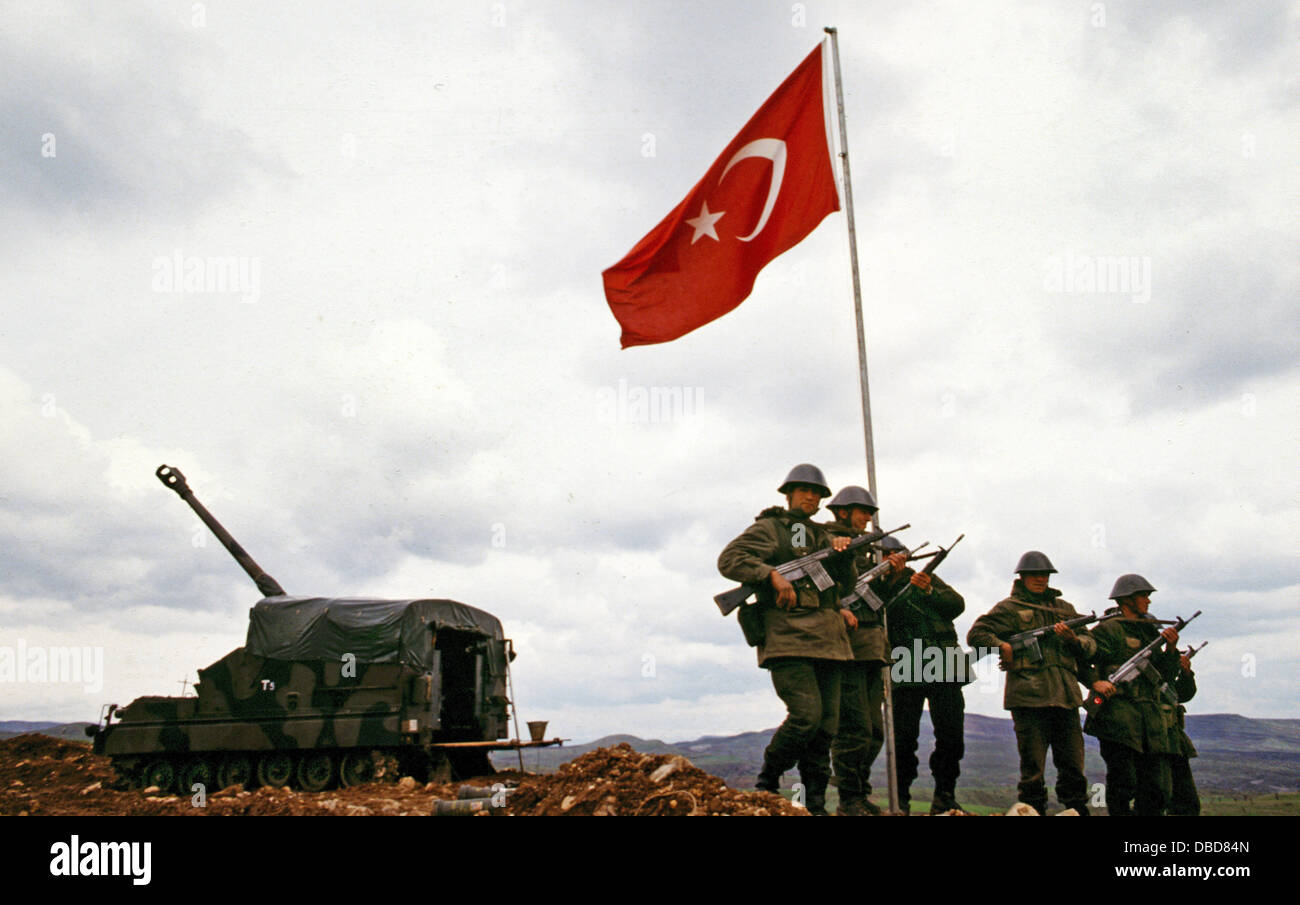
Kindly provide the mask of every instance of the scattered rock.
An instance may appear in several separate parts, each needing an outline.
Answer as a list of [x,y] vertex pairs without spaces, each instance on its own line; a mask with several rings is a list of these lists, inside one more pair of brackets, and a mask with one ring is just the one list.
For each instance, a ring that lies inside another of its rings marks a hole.
[[1058,817],[1071,816],[1075,817],[1080,816],[1078,811],[1074,808],[1068,808],[1053,815]]
[[412,776],[403,776],[396,784],[398,789],[404,791],[412,791],[418,786],[417,782]]
[[656,768],[650,775],[651,781],[657,783],[661,782],[674,773],[683,766],[690,767],[690,762],[683,757],[679,756],[673,756],[669,761]]
[[93,791],[100,789],[103,783],[98,781],[87,786],[80,791],[80,795],[84,796]]
[[508,797],[505,811],[509,815],[642,815],[760,815],[805,816],[807,812],[773,793],[731,789],[722,780],[701,770],[679,755],[646,755],[625,744],[593,750],[560,767],[554,775],[521,777],[519,789]]
[[1026,803],[1017,801],[1006,813],[1005,816],[1039,816],[1038,811]]

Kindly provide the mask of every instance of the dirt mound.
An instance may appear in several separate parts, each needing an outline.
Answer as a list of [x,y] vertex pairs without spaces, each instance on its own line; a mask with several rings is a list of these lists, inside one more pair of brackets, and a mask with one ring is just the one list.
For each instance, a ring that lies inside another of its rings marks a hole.
[[431,814],[435,799],[455,799],[461,784],[490,787],[497,783],[517,789],[507,797],[507,815],[802,815],[806,813],[775,794],[729,789],[721,779],[705,773],[680,756],[644,755],[626,744],[595,750],[561,766],[557,774],[541,776],[508,771],[455,783],[419,783],[411,778],[312,793],[273,788],[208,790],[204,796],[179,796],[170,791],[118,789],[109,759],[94,754],[85,745],[36,733],[0,740],[0,815],[265,816],[421,816]]
[[614,747],[597,749],[561,766],[555,775],[526,778],[507,800],[506,812],[511,815],[530,816],[580,815],[587,816],[805,816],[807,812],[773,793],[730,789],[720,778],[707,774],[679,755],[643,755],[624,742]]
[[[420,784],[408,777],[393,783],[376,783],[309,794],[274,788],[209,790],[203,797],[177,795],[170,792],[113,789],[115,774],[107,758],[93,754],[86,745],[37,734],[27,734],[0,741],[0,816],[47,815],[299,816],[306,815],[361,816],[377,815],[420,816],[429,814],[434,798],[455,797],[456,784]],[[504,775],[479,781],[488,783],[518,781],[518,775]]]

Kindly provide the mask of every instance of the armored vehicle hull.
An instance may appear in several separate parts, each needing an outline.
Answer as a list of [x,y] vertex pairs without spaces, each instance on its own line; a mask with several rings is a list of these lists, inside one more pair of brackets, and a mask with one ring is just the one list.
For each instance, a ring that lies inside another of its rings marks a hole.
[[495,616],[451,600],[386,600],[282,597],[266,598],[252,608],[247,643],[199,672],[194,697],[143,697],[109,714],[103,725],[94,728],[94,750],[110,757],[121,778],[138,787],[156,786],[189,795],[196,782],[211,790],[235,784],[291,785],[308,791],[410,774],[423,782],[438,774],[463,776],[491,772],[487,751],[536,744],[516,741],[498,742],[508,736],[507,664],[514,654]]

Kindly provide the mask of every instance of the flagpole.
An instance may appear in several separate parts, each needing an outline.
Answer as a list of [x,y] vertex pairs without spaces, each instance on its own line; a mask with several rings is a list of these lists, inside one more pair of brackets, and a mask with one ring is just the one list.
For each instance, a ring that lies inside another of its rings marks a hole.
[[[824,31],[830,36],[841,148],[840,155],[842,166],[846,217],[848,230],[856,328],[868,486],[873,498],[879,501],[876,485],[874,444],[870,408],[869,387],[861,293],[847,135],[836,27],[825,27]],[[896,813],[899,809],[893,723],[892,690],[888,665],[882,667],[884,729],[888,786],[889,810]],[[872,518],[873,528],[879,530],[878,520],[873,512]],[[882,620],[887,634],[887,616],[882,612]]]

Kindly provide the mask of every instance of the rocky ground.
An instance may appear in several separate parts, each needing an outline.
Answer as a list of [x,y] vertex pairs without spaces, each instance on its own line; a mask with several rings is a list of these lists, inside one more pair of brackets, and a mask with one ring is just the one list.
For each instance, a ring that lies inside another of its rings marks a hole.
[[199,816],[223,815],[420,816],[431,814],[435,800],[455,800],[459,788],[468,784],[487,788],[499,783],[514,789],[503,796],[506,815],[578,815],[609,816],[703,815],[805,816],[806,811],[771,793],[731,789],[720,779],[704,772],[679,755],[642,755],[626,743],[591,751],[561,766],[555,774],[539,775],[507,771],[450,784],[420,784],[408,776],[391,783],[380,782],[313,793],[269,788],[245,790],[237,786],[209,793],[201,808],[191,798],[151,791],[115,789],[113,771],[106,758],[92,754],[85,745],[38,734],[27,734],[0,741],[0,815],[154,815]]

